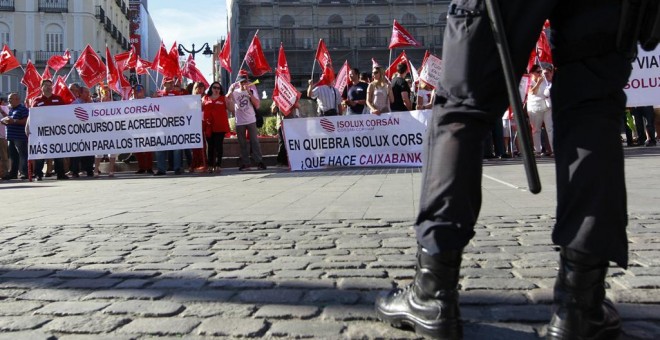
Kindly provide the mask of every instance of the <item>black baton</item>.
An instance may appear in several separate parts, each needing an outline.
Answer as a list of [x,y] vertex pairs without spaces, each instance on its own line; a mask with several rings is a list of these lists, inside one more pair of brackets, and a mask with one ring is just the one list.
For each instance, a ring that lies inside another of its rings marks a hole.
[[530,192],[537,195],[541,190],[541,185],[535,158],[533,154],[530,139],[530,133],[525,115],[522,106],[522,101],[519,94],[519,87],[518,82],[515,78],[508,42],[504,31],[504,27],[500,10],[497,0],[485,0],[487,10],[501,62],[510,104],[513,110],[516,123],[518,126],[518,135],[520,139],[521,152],[526,173]]

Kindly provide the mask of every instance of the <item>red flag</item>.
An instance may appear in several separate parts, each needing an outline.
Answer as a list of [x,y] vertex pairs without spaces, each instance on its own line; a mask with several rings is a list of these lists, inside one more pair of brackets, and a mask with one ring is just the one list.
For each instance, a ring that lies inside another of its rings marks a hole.
[[[285,52],[283,46],[281,42],[278,57],[278,63],[276,69],[276,78],[281,78],[287,82],[290,82],[291,78],[287,60],[286,59]],[[276,79],[274,91],[273,92],[273,97],[279,95],[278,82]]]
[[227,37],[224,43],[220,53],[219,55],[219,59],[221,67],[225,69],[230,73],[232,72],[231,67],[231,51],[230,38],[230,34],[228,31]]
[[21,66],[20,64],[6,44],[5,46],[4,44],[2,52],[0,52],[0,73],[4,73],[14,69]]
[[25,72],[21,82],[23,84],[27,87],[27,94],[33,94],[36,92],[39,95],[42,78],[33,63],[29,60],[25,68]]
[[339,72],[336,79],[335,86],[340,93],[343,93],[344,89],[348,86],[350,80],[348,76],[348,75],[350,68],[347,59]]
[[[96,52],[88,44],[74,65],[78,72],[81,78],[89,88],[90,88],[102,81],[105,76],[106,67]],[[112,59],[108,60],[112,62]]]
[[151,62],[138,58],[138,59],[136,63],[136,72],[139,76],[140,75],[148,74],[148,69],[152,66]]
[[257,35],[255,34],[249,47],[248,48],[244,59],[246,63],[255,77],[259,77],[268,72],[272,71],[266,59],[262,49],[260,41]]
[[170,60],[170,62],[173,66],[172,67],[176,72],[175,78],[179,79],[183,76],[182,75],[179,63],[179,55],[176,41],[175,41],[170,49],[168,53],[168,56]]
[[[536,44],[535,49],[531,52],[530,57],[528,63],[528,70],[531,69],[531,66],[538,63],[547,63],[552,64],[553,62],[551,53],[551,49],[545,30],[550,27],[549,21],[545,21],[544,28],[541,32]],[[538,56],[538,61],[536,60]]]
[[137,67],[138,54],[139,54],[136,50],[134,45],[131,45],[131,48],[129,52],[129,56],[127,61],[126,62],[125,67],[131,69],[133,69]]
[[116,65],[118,69],[122,72],[127,68],[126,65],[130,55],[130,51],[126,51],[128,52],[119,53],[114,56],[114,60]]
[[108,87],[112,90],[121,95],[124,100],[128,99],[130,95],[131,86],[130,84],[119,70],[115,64],[111,55],[108,47],[106,47],[106,74]]
[[69,50],[67,49],[64,53],[63,55],[54,55],[49,58],[47,62],[47,65],[55,70],[56,73],[62,68],[68,64],[71,58]]
[[324,43],[323,39],[320,39],[319,42],[316,53],[315,58],[315,59],[319,64],[324,71],[326,67],[328,67],[332,68],[332,61],[328,50],[325,43]]
[[56,81],[54,82],[53,87],[53,93],[56,95],[60,96],[63,100],[65,104],[69,104],[75,100],[75,97],[68,87],[65,82],[64,77],[60,76],[58,76]]
[[372,68],[380,67],[381,65],[373,58],[371,59],[372,63]]
[[321,77],[316,85],[331,85],[334,80],[335,80],[335,76],[330,55],[325,43],[322,38],[321,40],[320,38],[315,57],[315,60],[320,64],[322,72]]
[[273,95],[273,100],[281,111],[283,112],[285,116],[288,116],[291,112],[300,98],[301,94],[291,83],[282,77],[276,77],[276,82],[275,84],[276,90]]
[[388,79],[392,79],[392,77],[397,71],[397,65],[401,63],[405,63],[408,65],[408,69],[410,69],[409,64],[409,60],[406,55],[405,51],[402,51],[399,55],[392,63],[387,69],[385,73]]
[[278,64],[276,70],[276,76],[281,77],[290,83],[291,79],[290,70],[289,71],[288,64],[286,59],[285,52],[283,47],[283,43],[281,43],[280,46],[278,57]]
[[390,49],[403,46],[422,46],[422,44],[417,41],[408,31],[395,20],[394,19],[392,34],[389,46],[389,50]]
[[46,66],[43,73],[42,74],[42,79],[44,80],[49,79],[47,80],[52,80],[52,76],[49,70],[49,68],[50,67]]
[[188,58],[182,69],[182,74],[183,76],[192,80],[196,82],[202,82],[207,89],[209,86],[209,84],[205,78],[202,73],[196,66],[194,59],[192,58],[192,54],[189,54]]
[[178,63],[178,53],[177,55],[177,59],[172,60],[163,43],[161,41],[161,46],[155,57],[153,62],[151,68],[164,75],[164,77],[173,78],[178,78],[180,72]]

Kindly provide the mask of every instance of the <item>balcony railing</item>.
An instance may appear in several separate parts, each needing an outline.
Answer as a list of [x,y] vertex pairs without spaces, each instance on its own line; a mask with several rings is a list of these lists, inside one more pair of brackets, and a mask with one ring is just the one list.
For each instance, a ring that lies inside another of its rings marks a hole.
[[108,33],[112,32],[112,26],[113,26],[110,18],[106,17],[105,23],[104,27],[105,29]]
[[96,11],[95,16],[98,20],[99,18],[100,23],[104,23],[105,21],[105,11],[102,6],[96,6]]
[[440,47],[443,43],[443,36],[441,35],[434,35],[433,38],[433,45],[440,45]]
[[35,64],[45,64],[48,60],[51,57],[55,55],[63,55],[64,51],[57,52],[55,51],[33,51],[34,54]]
[[387,47],[388,45],[388,38],[384,37],[375,37],[369,38],[365,37],[361,37],[360,40],[360,46],[363,47]]
[[323,38],[326,43],[328,48],[332,49],[333,48],[351,48],[351,39],[349,38]]
[[60,13],[64,13],[68,12],[68,0],[39,0],[39,12]]
[[0,0],[0,11],[15,11],[14,2],[14,0]]
[[123,36],[121,32],[119,31],[117,31],[117,35],[116,39],[117,43],[121,45]]
[[112,28],[111,35],[113,38],[117,38],[118,31],[115,25],[112,25]]

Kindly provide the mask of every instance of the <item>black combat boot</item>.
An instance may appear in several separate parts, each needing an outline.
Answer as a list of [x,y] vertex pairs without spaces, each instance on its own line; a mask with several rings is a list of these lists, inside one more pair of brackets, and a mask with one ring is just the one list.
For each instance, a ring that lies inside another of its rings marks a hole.
[[416,273],[413,283],[402,289],[396,289],[383,296],[379,296],[376,302],[376,310],[380,319],[391,324],[395,327],[400,327],[404,325],[412,326],[417,334],[436,339],[462,339],[463,331],[458,302],[458,292],[457,288],[462,255],[462,250],[443,251],[438,255],[430,256],[422,246],[418,247]]
[[560,255],[560,267],[554,289],[553,315],[547,330],[547,339],[555,340],[560,339],[592,340],[601,339],[617,339],[621,326],[620,318],[612,302],[605,298],[605,277],[607,272],[608,262],[596,257],[567,248],[562,248]]

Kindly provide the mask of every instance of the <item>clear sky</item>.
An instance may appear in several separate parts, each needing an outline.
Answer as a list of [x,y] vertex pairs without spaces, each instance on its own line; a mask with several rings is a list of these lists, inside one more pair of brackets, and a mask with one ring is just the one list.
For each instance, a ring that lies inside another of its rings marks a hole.
[[[206,42],[211,46],[227,34],[226,1],[220,0],[149,0],[148,5],[150,14],[160,35],[168,49],[176,42],[191,50],[193,42],[198,50]],[[212,62],[210,57],[206,57],[199,52],[195,57],[196,64],[208,81],[212,82]]]

